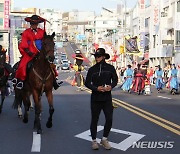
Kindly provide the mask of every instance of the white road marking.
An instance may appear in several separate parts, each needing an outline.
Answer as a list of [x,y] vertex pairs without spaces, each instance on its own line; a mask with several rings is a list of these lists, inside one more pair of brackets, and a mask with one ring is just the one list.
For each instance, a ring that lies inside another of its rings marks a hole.
[[[111,132],[115,132],[116,133],[128,135],[128,137],[126,139],[119,143],[109,142],[113,148],[120,150],[125,151],[129,148],[136,142],[138,141],[146,135],[130,132],[122,130],[120,130],[112,128],[111,131]],[[75,136],[75,137],[90,141],[92,141],[90,134],[90,130],[88,130],[86,131]],[[98,126],[97,128],[97,132],[101,131],[105,128],[102,126]],[[97,138],[97,142],[100,143],[101,139]]]
[[36,133],[38,132],[33,132],[33,141],[32,145],[31,152],[40,152],[41,146],[41,135],[39,134]]
[[173,99],[171,98],[162,96],[158,96],[156,97],[167,99]]

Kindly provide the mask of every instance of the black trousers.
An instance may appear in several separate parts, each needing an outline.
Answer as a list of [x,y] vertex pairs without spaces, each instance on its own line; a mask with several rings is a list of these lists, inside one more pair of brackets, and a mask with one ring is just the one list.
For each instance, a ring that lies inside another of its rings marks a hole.
[[99,118],[99,116],[101,112],[101,110],[103,110],[105,117],[105,121],[103,137],[108,137],[110,131],[112,126],[113,114],[113,109],[112,102],[111,100],[109,101],[91,101],[91,124],[90,126],[91,136],[93,140],[96,139],[97,133],[97,126]]

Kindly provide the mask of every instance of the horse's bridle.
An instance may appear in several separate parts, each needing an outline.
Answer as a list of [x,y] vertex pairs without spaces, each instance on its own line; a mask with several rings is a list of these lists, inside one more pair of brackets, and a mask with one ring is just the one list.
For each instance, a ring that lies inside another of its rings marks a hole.
[[50,77],[52,73],[53,77],[54,77],[53,73],[54,75],[52,68],[50,66],[51,63],[53,63],[53,61],[51,62],[52,59],[49,59],[49,57],[47,58],[46,54],[44,53],[46,52],[43,52],[46,51],[47,54],[49,52],[45,50],[45,48],[44,51],[43,51],[42,51],[43,49],[41,49],[41,51],[37,48],[35,44],[35,43],[34,41],[34,46],[35,46],[39,53],[42,52],[43,56],[44,56],[45,60],[48,60],[47,61],[49,64],[50,69],[50,73],[48,74],[47,75],[48,72],[45,73],[47,74],[43,77],[40,76],[37,71],[33,68],[33,71],[36,76],[41,80],[43,85],[42,84],[41,95],[42,96],[44,89],[46,80],[47,81]]

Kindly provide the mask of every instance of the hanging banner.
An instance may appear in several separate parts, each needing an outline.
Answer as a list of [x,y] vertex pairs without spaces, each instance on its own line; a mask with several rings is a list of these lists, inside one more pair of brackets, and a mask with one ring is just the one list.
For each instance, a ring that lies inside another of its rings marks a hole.
[[132,37],[134,38],[128,38],[130,39],[125,38],[125,45],[126,53],[139,53],[140,52],[138,48],[137,41],[137,37]]
[[139,2],[140,6],[139,11],[140,9],[140,14],[139,19],[140,17],[140,23],[139,27],[140,31],[140,48],[139,48],[143,53],[144,51],[145,45],[144,41],[145,43],[145,36],[144,38],[145,34],[145,0],[140,0]]
[[9,27],[9,20],[10,6],[10,0],[5,0],[4,3],[4,29],[8,29]]

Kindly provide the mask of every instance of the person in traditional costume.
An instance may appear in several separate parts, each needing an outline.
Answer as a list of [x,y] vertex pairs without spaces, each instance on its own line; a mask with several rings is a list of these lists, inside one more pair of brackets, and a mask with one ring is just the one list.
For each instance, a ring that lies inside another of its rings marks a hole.
[[169,87],[172,94],[178,93],[177,92],[179,87],[177,75],[178,75],[178,70],[176,68],[175,64],[173,64],[171,69],[168,74],[168,78],[169,84],[170,87]]
[[139,93],[138,94],[139,96],[141,92],[143,92],[145,85],[145,75],[146,75],[145,71],[143,71],[140,67],[142,66],[139,64],[137,64],[137,69],[134,70],[134,78],[133,82],[132,91]]
[[82,90],[82,86],[84,85],[84,78],[82,74],[80,73],[84,70],[84,66],[82,64],[84,60],[84,58],[82,54],[80,53],[76,53],[75,58],[74,56],[75,60],[75,64],[70,67],[75,71],[75,75],[73,80],[72,83],[73,87],[75,84],[78,88],[78,91]]
[[126,91],[130,92],[131,84],[132,86],[133,76],[134,72],[133,71],[131,68],[131,65],[128,65],[127,68],[124,73],[124,78],[125,82],[123,83],[122,88],[125,92]]
[[[32,15],[31,17],[27,17],[26,16],[25,21],[30,22],[30,28],[26,29],[22,34],[21,42],[20,42],[18,47],[20,52],[22,56],[17,71],[16,69],[15,77],[12,81],[13,84],[16,85],[17,90],[18,89],[22,89],[23,88],[23,84],[26,78],[27,74],[26,70],[27,66],[28,63],[40,52],[42,45],[42,40],[44,36],[45,31],[45,27],[46,19],[43,18],[37,15]],[[54,76],[55,74],[53,85],[55,90],[59,87],[62,82],[58,83],[57,84],[56,78],[58,75],[56,68],[53,66],[52,68]],[[39,23],[43,23],[44,21],[44,29],[38,28]]]
[[160,91],[161,90],[162,90],[164,86],[163,77],[164,79],[164,73],[161,67],[160,66],[159,64],[158,67],[158,68],[155,72],[156,83],[155,84],[156,88],[158,91],[159,93]]

